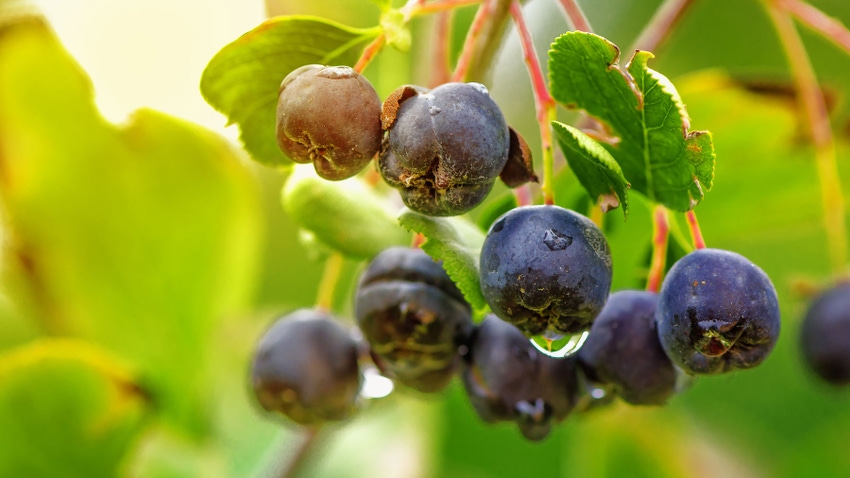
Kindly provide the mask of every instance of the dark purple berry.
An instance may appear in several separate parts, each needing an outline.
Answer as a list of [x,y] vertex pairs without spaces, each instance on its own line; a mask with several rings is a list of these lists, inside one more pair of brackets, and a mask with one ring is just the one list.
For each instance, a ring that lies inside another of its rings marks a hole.
[[381,102],[375,90],[366,78],[347,66],[306,65],[291,72],[282,82],[278,98],[276,130],[278,144],[283,152],[293,161],[301,163],[313,163],[318,175],[328,180],[341,180],[355,175],[376,155],[380,148],[382,133],[380,120]]
[[458,348],[465,340],[472,326],[470,308],[460,292],[441,266],[420,249],[398,247],[388,249],[376,256],[362,276],[356,295],[355,313],[360,327],[380,368],[400,383],[423,392],[436,392],[446,387],[459,363]]
[[689,373],[713,374],[754,367],[764,360],[776,344],[780,328],[780,316],[776,292],[768,276],[759,268],[744,257],[734,252],[715,249],[701,249],[688,254],[673,265],[663,283],[656,313],[659,338],[666,353],[673,362]]
[[433,216],[448,216],[462,214],[477,206],[487,195],[506,163],[510,146],[508,127],[500,110],[483,85],[476,83],[447,83],[429,91],[409,86],[400,87],[384,102],[383,111],[384,126],[388,133],[388,138],[379,160],[379,170],[388,183],[399,190],[404,203],[414,211]]
[[501,318],[515,325],[527,335],[537,335],[549,331],[556,334],[574,334],[588,329],[608,298],[612,277],[612,263],[607,241],[597,226],[584,216],[557,206],[526,206],[513,209],[496,220],[490,228],[482,248],[480,258],[480,280],[482,292],[493,312]]
[[345,419],[353,412],[358,399],[361,380],[358,364],[358,346],[348,329],[327,313],[311,309],[300,309],[278,319],[260,340],[254,358],[252,372],[254,389],[259,402],[266,410],[282,413],[298,424],[308,425]]
[[517,328],[493,315],[488,315],[476,329],[469,343],[462,375],[465,388],[472,404],[481,418],[490,423],[502,421],[515,421],[523,435],[530,440],[541,440],[548,435],[553,424],[562,421],[574,409],[578,388],[578,381],[574,358],[553,358],[540,353]]
[[591,328],[589,336],[577,354],[579,362],[586,375],[592,382],[611,386],[613,392],[629,403],[635,405],[663,405],[674,392],[677,378],[675,368],[665,353],[659,341],[654,318],[658,297],[656,293],[626,290],[612,293]]
[[850,381],[850,284],[843,283],[825,291],[812,302],[803,320],[801,331],[801,341],[803,357],[812,371],[824,380],[834,385],[847,385]]

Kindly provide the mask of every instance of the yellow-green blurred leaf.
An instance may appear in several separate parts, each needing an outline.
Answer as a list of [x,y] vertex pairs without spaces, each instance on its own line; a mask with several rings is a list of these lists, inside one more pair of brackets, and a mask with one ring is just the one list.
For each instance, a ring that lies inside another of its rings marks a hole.
[[44,339],[7,351],[0,356],[0,476],[5,477],[73,478],[115,477],[119,463],[141,426],[148,405],[133,373],[114,356],[83,342],[59,339]]
[[219,319],[242,308],[251,290],[259,246],[260,225],[255,183],[228,144],[212,133],[194,125],[151,110],[139,110],[121,129],[105,121],[95,109],[90,81],[39,18],[7,24],[0,32],[0,194],[10,227],[9,255],[21,266],[12,282],[25,284],[33,296],[45,333],[83,335],[123,355],[150,374],[152,391],[162,412],[173,422],[200,436],[209,425],[210,378],[209,355],[215,352],[213,339]]

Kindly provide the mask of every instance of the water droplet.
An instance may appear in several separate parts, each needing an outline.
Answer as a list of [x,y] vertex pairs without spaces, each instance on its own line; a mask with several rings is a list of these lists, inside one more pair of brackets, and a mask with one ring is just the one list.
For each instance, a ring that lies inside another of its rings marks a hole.
[[360,391],[360,397],[364,399],[374,399],[386,397],[394,390],[394,384],[390,379],[381,375],[377,369],[373,367],[368,367],[363,372],[363,382]]
[[545,230],[543,242],[551,251],[558,251],[566,249],[572,242],[572,238],[571,237],[552,229]]
[[533,346],[542,353],[550,357],[561,358],[569,356],[577,352],[590,334],[586,331],[577,334],[567,335],[560,335],[547,330],[544,334],[532,337],[530,340]]
[[432,116],[434,116],[440,113],[442,109],[436,106],[431,106],[429,109],[429,114]]
[[592,388],[589,393],[592,398],[596,400],[600,400],[604,398],[605,398],[606,394],[605,390],[601,388]]

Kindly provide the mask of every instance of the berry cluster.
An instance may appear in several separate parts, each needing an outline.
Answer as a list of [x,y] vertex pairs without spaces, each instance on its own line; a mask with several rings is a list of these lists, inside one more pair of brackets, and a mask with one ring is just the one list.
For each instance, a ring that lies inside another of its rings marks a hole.
[[[305,425],[346,418],[360,401],[361,367],[372,366],[399,384],[422,393],[440,392],[459,373],[473,408],[486,422],[513,421],[527,439],[540,440],[571,413],[601,406],[617,397],[632,405],[664,405],[689,377],[755,367],[764,360],[776,344],[780,326],[778,300],[773,286],[764,271],[734,252],[701,248],[680,259],[668,273],[659,291],[611,291],[613,269],[611,253],[603,232],[587,217],[556,205],[515,207],[492,222],[480,252],[478,277],[482,296],[493,313],[474,325],[472,308],[442,266],[418,248],[388,248],[373,258],[361,276],[355,293],[354,314],[360,334],[353,334],[322,311],[301,309],[277,321],[261,340],[253,368],[255,390],[262,405]],[[449,83],[430,90],[403,85],[381,103],[371,85],[351,68],[310,65],[294,71],[282,83],[277,113],[278,144],[295,161],[312,162],[322,178],[337,180],[356,174],[374,158],[383,180],[398,190],[407,207],[432,217],[466,213],[484,200],[498,175],[511,187],[533,179],[527,145],[506,123],[498,107],[480,83]],[[826,297],[812,308],[810,330],[847,318],[847,291],[837,299]],[[838,380],[850,380],[848,361],[830,348],[808,347],[816,368]],[[566,337],[587,338],[578,352],[560,359],[538,344],[556,342]]]
[[515,187],[536,178],[530,170],[530,153],[522,138],[508,126],[497,104],[492,100],[486,87],[478,83],[448,83],[430,90],[408,85],[398,88],[382,103],[369,81],[348,66],[307,65],[292,71],[281,83],[277,109],[276,131],[278,144],[283,152],[294,161],[302,163],[312,162],[318,175],[329,180],[346,179],[358,173],[377,155],[377,167],[385,181],[400,192],[401,198],[410,209],[433,216],[459,215],[471,210],[484,200],[500,174],[508,186]]

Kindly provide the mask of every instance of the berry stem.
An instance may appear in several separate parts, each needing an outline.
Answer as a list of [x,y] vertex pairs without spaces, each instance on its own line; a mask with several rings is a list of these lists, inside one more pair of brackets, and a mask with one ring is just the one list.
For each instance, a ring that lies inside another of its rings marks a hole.
[[689,228],[694,248],[697,249],[704,249],[706,246],[695,212],[693,210],[686,212],[686,218]]
[[518,206],[528,206],[532,204],[532,196],[530,186],[528,183],[525,184],[513,189],[513,190]]
[[371,61],[382,49],[385,45],[386,41],[386,34],[381,33],[368,45],[366,47],[358,60],[354,66],[353,69],[359,73],[362,73]]
[[343,264],[343,256],[339,253],[333,253],[326,259],[324,271],[318,287],[318,292],[316,302],[316,308],[327,311],[333,310],[333,301],[336,287],[339,281]]
[[815,7],[803,1],[797,0],[775,0],[774,4],[792,15],[803,24],[833,43],[843,49],[850,55],[850,30],[839,21],[827,15]]
[[320,428],[318,427],[309,427],[305,429],[304,437],[288,462],[281,471],[280,478],[293,478],[297,477],[310,454],[317,444]]
[[661,205],[656,205],[653,214],[653,237],[652,241],[653,249],[650,267],[648,274],[647,281],[646,290],[650,292],[658,293],[661,285],[666,264],[666,260],[669,232],[669,219],[667,209]]
[[409,14],[406,13],[406,18],[411,18],[420,15],[449,11],[460,7],[478,4],[482,2],[482,0],[436,0],[429,2],[419,2],[411,10]]
[[576,0],[559,0],[560,4],[566,15],[574,30],[578,31],[591,32],[593,31],[586,17]]
[[556,103],[548,91],[547,82],[540,65],[530,32],[526,25],[521,6],[518,0],[512,0],[510,7],[510,13],[516,26],[519,36],[524,58],[530,77],[534,94],[537,119],[540,128],[543,168],[543,176],[542,187],[544,204],[550,205],[554,204],[553,175],[554,156],[550,123],[556,119]]
[[437,14],[434,29],[435,29],[434,36],[436,40],[432,56],[432,63],[430,85],[432,88],[447,82],[450,80],[452,73],[450,67],[450,51],[451,35],[452,11],[442,11]]
[[632,50],[654,51],[667,38],[686,11],[694,2],[694,0],[665,0],[663,4],[659,6],[653,16],[636,39],[633,44]]
[[476,52],[476,45],[483,29],[486,21],[493,7],[494,0],[484,0],[479,7],[467,33],[462,49],[453,73],[451,77],[451,81],[458,82],[464,81],[467,76],[471,63]]
[[815,148],[815,161],[821,187],[821,196],[824,226],[826,231],[830,262],[835,275],[841,274],[846,267],[848,241],[845,221],[844,202],[837,168],[835,142],[825,101],[806,50],[793,23],[790,14],[779,7],[779,2],[766,5],[786,54],[793,78]]

